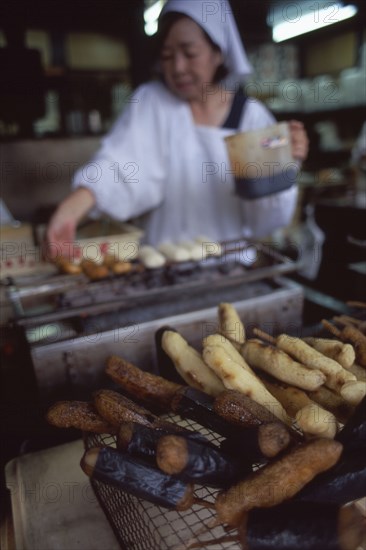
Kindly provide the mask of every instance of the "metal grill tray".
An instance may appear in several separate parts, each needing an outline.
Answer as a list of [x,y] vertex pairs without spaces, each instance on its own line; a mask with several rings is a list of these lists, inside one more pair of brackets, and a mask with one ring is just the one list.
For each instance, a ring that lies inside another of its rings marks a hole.
[[[216,517],[214,510],[195,505],[187,511],[179,512],[160,507],[126,493],[111,485],[91,479],[91,483],[98,500],[123,550],[184,550],[186,544],[193,539],[207,542],[212,542],[228,533],[220,526],[205,532],[197,539],[197,535],[201,532],[206,525]],[[167,415],[165,418],[189,429],[199,431],[212,442],[218,444],[223,438],[217,434],[203,427],[196,422],[173,415]],[[115,446],[115,437],[87,433],[84,437],[85,449],[103,446]],[[213,502],[219,489],[196,485],[195,496]],[[228,541],[210,545],[210,550],[240,550],[240,544]],[[230,531],[231,536],[234,531]]]
[[[7,288],[8,297],[13,307],[18,323],[23,325],[49,322],[87,314],[92,315],[128,308],[133,298],[134,307],[177,300],[177,296],[186,296],[192,299],[201,298],[209,292],[224,292],[236,289],[251,282],[269,279],[294,271],[300,267],[300,263],[281,254],[275,247],[248,241],[231,241],[223,244],[223,254],[217,257],[212,256],[200,261],[170,263],[160,269],[147,269],[137,263],[131,273],[120,275],[111,275],[102,280],[90,281],[83,275],[64,275],[38,279],[32,278],[11,281]],[[45,310],[41,312],[34,311],[35,300],[38,308],[41,300],[46,302]]]

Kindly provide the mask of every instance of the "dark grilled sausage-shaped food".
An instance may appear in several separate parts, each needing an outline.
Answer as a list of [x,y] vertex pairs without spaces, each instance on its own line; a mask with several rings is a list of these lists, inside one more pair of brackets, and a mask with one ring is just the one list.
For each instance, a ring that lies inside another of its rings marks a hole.
[[171,402],[176,392],[181,386],[160,376],[144,371],[131,363],[120,357],[116,356],[112,356],[108,359],[106,370],[107,375],[123,388],[128,394],[147,405],[152,405],[159,408],[164,411],[169,411]]
[[366,496],[366,466],[365,449],[347,451],[343,452],[337,464],[327,471],[321,474],[314,480],[302,489],[294,498],[297,500],[325,502],[331,502],[343,504]]
[[122,451],[126,452],[131,455],[142,458],[149,458],[155,461],[157,444],[160,438],[167,435],[180,435],[185,438],[197,440],[207,445],[211,444],[201,433],[188,430],[172,423],[171,427],[166,426],[146,426],[132,422],[123,422],[120,426],[117,435],[117,448]]
[[217,401],[229,404],[231,394],[235,400],[237,392],[230,390],[224,392],[225,398],[220,395],[214,398],[205,393],[193,388],[183,388],[176,393],[172,403],[172,410],[182,416],[196,421],[207,428],[228,439],[222,444],[222,450],[230,454],[235,453],[235,445],[238,444],[237,452],[242,453],[243,459],[254,462],[261,462],[265,459],[274,457],[288,447],[291,437],[287,427],[268,411],[248,398],[240,402],[240,409],[242,413],[242,422],[239,414],[233,415],[223,413],[228,407],[218,407],[220,414],[215,410]]
[[213,404],[214,411],[223,418],[240,427],[244,426],[248,427],[253,426],[258,426],[270,422],[279,421],[277,417],[267,409],[241,392],[236,390],[227,390],[218,395]]
[[97,411],[93,403],[78,401],[58,401],[47,410],[46,417],[47,421],[54,426],[61,428],[73,428],[85,431],[101,434],[105,433],[114,434],[116,433],[116,427],[103,418]]
[[97,391],[93,394],[94,404],[99,414],[118,429],[122,422],[133,422],[150,427],[157,427],[171,431],[179,431],[186,432],[187,429],[167,420],[164,420],[147,409],[139,405],[116,391],[104,389]]
[[278,458],[278,457],[249,476],[218,495],[215,505],[219,523],[223,523],[234,527],[239,525],[245,513],[254,508],[269,507],[274,506],[288,500],[295,495],[318,474],[327,470],[336,464],[342,451],[342,444],[326,438],[318,438],[297,446],[290,451]]
[[81,460],[81,466],[83,470],[89,477],[115,486],[123,491],[158,505],[181,511],[189,509],[195,502],[193,491],[193,486],[166,474],[141,460],[122,453],[112,448],[92,448],[86,451]]
[[248,550],[292,550],[296,549],[309,550],[355,550],[362,542],[366,533],[366,527],[364,519],[360,511],[354,506],[348,506],[343,508],[331,503],[316,503],[287,502],[274,507],[254,509],[250,511],[241,524],[239,531],[242,548]]
[[242,457],[252,462],[266,462],[269,458],[273,458],[286,449],[289,445],[291,441],[291,437],[289,431],[283,423],[276,421],[256,427],[242,429],[242,434],[238,434],[238,437],[231,437],[223,440],[220,444],[220,449],[231,456]]
[[252,472],[251,466],[242,460],[235,460],[213,446],[205,443],[176,435],[167,435],[160,438],[157,444],[156,462],[160,469],[168,474],[177,476],[184,481],[216,487],[227,487]]

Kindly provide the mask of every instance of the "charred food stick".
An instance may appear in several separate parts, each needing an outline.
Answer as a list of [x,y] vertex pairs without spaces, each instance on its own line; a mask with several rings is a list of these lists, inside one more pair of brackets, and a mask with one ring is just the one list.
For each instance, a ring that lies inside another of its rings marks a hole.
[[199,352],[189,345],[188,343],[179,333],[171,331],[165,331],[162,337],[162,347],[167,354],[172,360],[178,372],[188,385],[214,396],[218,395],[226,388],[218,376],[210,369],[201,356]]
[[355,351],[352,345],[347,343],[344,343],[338,340],[323,338],[310,337],[306,337],[302,339],[307,343],[313,347],[318,351],[331,358],[338,362],[343,368],[348,369],[352,366],[355,360]]
[[294,500],[299,500],[311,502],[332,502],[340,504],[346,504],[361,498],[365,497],[366,474],[365,447],[351,450],[345,450],[342,454],[338,462],[330,469],[322,473],[309,483],[298,493],[294,496]]
[[80,401],[58,401],[48,409],[46,416],[47,421],[52,425],[61,428],[73,428],[85,431],[101,434],[106,433],[115,434],[117,430],[115,426],[104,419],[97,411],[95,407],[92,403]]
[[218,310],[219,324],[219,332],[229,340],[235,347],[240,348],[241,345],[244,344],[246,336],[245,332],[245,328],[240,318],[238,313],[235,308],[232,304],[223,302],[219,304]]
[[334,438],[338,430],[338,423],[336,417],[329,411],[321,407],[316,403],[303,391],[291,386],[284,386],[265,381],[266,387],[282,404],[289,415],[296,419],[298,425],[305,435],[332,438]]
[[166,411],[170,410],[170,404],[177,390],[183,386],[169,381],[162,377],[144,371],[121,357],[116,356],[112,356],[107,360],[106,372],[108,376],[118,384],[130,395],[148,404],[156,406]]
[[361,319],[358,319],[354,317],[346,315],[342,315],[340,316],[336,316],[332,319],[336,322],[347,325],[348,324],[355,325],[360,331],[364,333],[366,328],[366,321]]
[[[246,428],[257,428],[264,424],[280,424],[278,418],[266,408],[245,395],[241,392],[233,390],[224,390],[220,395],[215,398],[205,393],[190,387],[184,387],[176,393],[171,405],[172,411],[178,414],[184,418],[189,418],[225,437],[232,439],[241,435],[247,434]],[[281,424],[284,430],[288,431],[287,425]]]
[[188,483],[197,483],[215,487],[227,487],[248,475],[252,470],[250,463],[245,461],[245,459],[239,460],[239,456],[235,459],[226,454],[219,449],[201,442],[175,435],[165,435],[158,440],[156,450],[156,462],[159,468],[164,472],[171,475],[179,476],[180,479]]
[[248,364],[253,367],[261,370],[284,382],[306,390],[314,390],[321,386],[326,380],[326,376],[319,370],[311,370],[294,360],[286,353],[276,347],[267,345],[257,339],[248,339],[241,349],[241,353]]
[[268,409],[286,424],[291,425],[291,421],[282,406],[268,391],[256,375],[244,368],[241,364],[237,362],[218,344],[209,336],[203,340],[203,358],[206,363],[220,378],[227,389],[239,390]]
[[243,481],[233,485],[227,490],[220,493],[216,500],[215,506],[219,522],[232,527],[239,525],[245,513],[254,508],[263,508],[275,506],[291,498],[297,493],[318,474],[329,469],[338,462],[343,448],[342,444],[334,440],[319,438],[300,445],[256,471]]
[[187,387],[177,392],[172,402],[172,410],[184,418],[189,418],[209,429],[226,438],[225,442],[222,442],[222,448],[229,453],[240,451],[247,460],[253,462],[263,462],[265,458],[272,458],[288,447],[292,438],[288,428],[275,417],[271,412],[243,394],[232,390],[226,390],[215,399],[193,388]]
[[189,509],[194,504],[203,502],[194,497],[193,486],[166,474],[141,460],[122,453],[112,448],[92,448],[86,451],[81,461],[81,468],[90,477],[115,486],[123,491],[153,503],[157,505],[181,511]]
[[253,427],[268,423],[277,422],[279,421],[272,411],[252,399],[248,396],[237,390],[228,389],[215,398],[213,404],[213,410],[223,418],[240,427]]
[[354,375],[343,368],[340,364],[319,352],[299,338],[285,334],[281,334],[274,338],[260,330],[254,329],[257,336],[268,340],[272,343],[274,342],[278,348],[287,353],[308,368],[319,370],[325,374],[326,378],[325,384],[332,389],[339,391],[341,387],[346,381],[355,380]]
[[201,548],[207,548],[212,545],[222,543],[237,542],[242,550],[291,550],[303,548],[306,540],[306,550],[354,550],[362,545],[366,530],[365,522],[361,512],[356,505],[342,506],[332,503],[286,502],[270,508],[254,509],[245,514],[240,524],[236,527],[239,536],[235,535],[225,535],[219,538],[213,538],[200,541],[197,539],[185,546],[186,550]]
[[267,462],[269,458],[273,458],[286,449],[292,441],[290,432],[282,422],[277,421],[275,422],[267,423],[255,428],[246,428],[242,433],[238,433],[236,437],[230,437],[222,441],[219,448],[232,456],[239,457],[251,463]]
[[199,441],[209,445],[209,441],[200,433],[183,428],[177,424],[171,424],[171,427],[165,426],[146,426],[133,422],[122,422],[119,427],[117,435],[117,449],[121,451],[126,452],[130,455],[145,459],[156,459],[156,450],[157,444],[160,438],[166,435],[179,435],[185,438]]
[[96,391],[93,395],[93,401],[98,413],[110,423],[118,428],[121,422],[136,422],[146,426],[150,426],[157,422],[159,418],[146,409],[138,405],[131,400],[127,398],[115,391],[103,389]]
[[243,550],[270,549],[292,550],[296,548],[302,548],[305,540],[307,550],[318,550],[327,548],[329,550],[353,550],[360,545],[365,535],[366,528],[361,513],[355,506],[341,507],[337,504],[298,502],[287,502],[268,509],[256,509],[249,512],[239,528],[240,537]]
[[338,338],[345,342],[350,342],[353,346],[355,350],[356,358],[357,363],[366,368],[366,336],[359,330],[355,327],[348,325],[345,326],[340,330],[327,320],[323,319],[322,322],[323,326],[337,338]]

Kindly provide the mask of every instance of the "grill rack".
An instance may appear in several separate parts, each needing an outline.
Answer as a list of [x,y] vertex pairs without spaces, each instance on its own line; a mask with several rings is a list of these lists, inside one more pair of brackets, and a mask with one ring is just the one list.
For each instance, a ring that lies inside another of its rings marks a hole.
[[[122,491],[114,486],[91,478],[91,484],[99,503],[105,514],[113,530],[122,550],[184,550],[188,542],[192,540],[201,540],[208,543],[226,535],[227,531],[221,526],[205,531],[203,539],[197,538],[204,526],[216,517],[214,510],[197,505],[183,512],[174,511],[156,505]],[[166,415],[164,418],[188,429],[198,431],[213,443],[218,445],[223,438],[214,432],[189,419],[184,419],[175,415]],[[86,450],[93,447],[116,446],[116,438],[111,435],[102,435],[91,433],[84,433],[84,445]],[[220,489],[196,485],[195,496],[213,502]],[[240,550],[240,544],[230,541],[224,542],[209,545],[209,550]]]
[[[162,300],[171,301],[183,293],[196,297],[202,295],[212,288],[223,291],[251,282],[274,278],[295,271],[300,267],[301,262],[286,257],[273,246],[244,240],[221,242],[222,254],[218,256],[209,256],[203,261],[169,262],[162,268],[154,269],[146,269],[138,262],[134,263],[131,273],[120,275],[110,275],[102,280],[91,281],[84,275],[54,275],[47,277],[10,278],[1,284],[5,287],[7,298],[12,307],[17,324],[24,326],[58,321],[82,316],[86,313],[90,316],[126,309],[133,299],[136,305],[146,306],[146,302],[159,304]],[[44,308],[40,312],[39,303],[44,303]]]

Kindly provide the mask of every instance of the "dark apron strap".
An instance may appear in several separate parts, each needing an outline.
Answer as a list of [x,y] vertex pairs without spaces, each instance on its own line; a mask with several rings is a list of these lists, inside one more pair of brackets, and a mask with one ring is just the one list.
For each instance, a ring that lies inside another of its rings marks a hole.
[[246,103],[247,97],[240,87],[235,93],[231,109],[226,120],[222,126],[222,128],[233,129],[238,129],[242,115],[245,103]]

